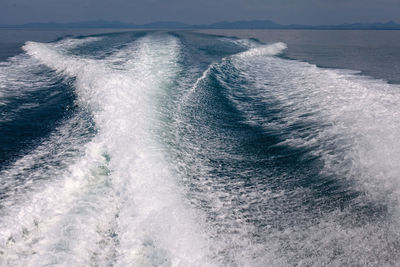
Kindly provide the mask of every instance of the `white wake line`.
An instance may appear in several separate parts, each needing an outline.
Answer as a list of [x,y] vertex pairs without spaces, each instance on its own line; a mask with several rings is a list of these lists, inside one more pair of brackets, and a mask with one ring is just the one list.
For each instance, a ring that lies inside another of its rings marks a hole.
[[[400,89],[399,85],[390,84],[383,80],[362,75],[350,70],[320,68],[313,64],[292,60],[273,58],[267,61],[253,56],[250,64],[243,69],[244,61],[240,59],[234,63],[236,68],[248,71],[252,72],[259,77],[268,77],[270,85],[264,86],[265,79],[254,80],[255,87],[260,89],[254,92],[261,98],[271,96],[286,104],[284,108],[286,112],[282,119],[285,123],[278,125],[270,124],[269,127],[288,127],[299,120],[299,116],[305,114],[313,114],[307,118],[323,125],[330,124],[321,130],[309,132],[307,138],[293,130],[291,137],[285,140],[284,144],[296,147],[318,147],[314,154],[320,156],[324,163],[323,173],[334,173],[339,176],[357,182],[357,189],[368,193],[370,198],[376,201],[390,201],[393,206],[400,210],[394,203],[400,198],[399,176],[400,169],[396,160],[400,158],[400,150],[396,144],[400,130],[398,102]],[[334,154],[327,144],[336,147],[337,151]]]
[[[86,177],[98,167],[107,166],[102,155],[106,147],[111,154],[111,171],[111,182],[118,186],[124,185],[128,187],[118,188],[117,192],[119,205],[129,205],[117,208],[122,216],[118,219],[122,228],[119,252],[122,257],[120,263],[133,261],[132,257],[140,257],[134,249],[140,249],[141,244],[137,234],[144,230],[140,237],[146,238],[146,234],[161,231],[157,237],[152,236],[171,253],[170,257],[177,257],[178,261],[187,262],[204,259],[203,250],[206,246],[202,244],[203,232],[192,216],[192,212],[184,209],[188,208],[181,202],[177,186],[170,178],[170,174],[157,156],[151,155],[153,149],[137,147],[139,141],[148,144],[147,137],[142,140],[123,135],[116,126],[124,127],[121,130],[128,130],[127,135],[142,133],[146,127],[143,123],[152,123],[143,116],[138,122],[114,120],[119,113],[124,118],[129,118],[133,115],[130,110],[141,110],[146,116],[148,107],[153,107],[152,103],[147,103],[149,90],[164,84],[172,74],[164,70],[156,77],[146,77],[153,69],[159,66],[157,59],[173,60],[167,52],[161,55],[157,53],[160,48],[151,43],[142,42],[143,55],[138,61],[144,63],[131,72],[120,73],[109,82],[107,78],[117,74],[116,70],[109,69],[105,61],[98,61],[73,57],[66,57],[43,44],[29,43],[25,46],[27,52],[58,72],[65,75],[76,77],[80,100],[88,104],[95,116],[96,123],[100,125],[100,133],[87,147],[86,156],[78,163],[72,166],[62,175],[67,178],[57,183],[51,183],[44,190],[31,197],[19,211],[14,209],[7,217],[2,219],[1,228],[7,230],[1,234],[0,248],[7,250],[9,237],[12,236],[16,254],[30,253],[38,238],[42,254],[52,250],[57,243],[58,225],[65,226],[65,214],[74,214],[73,208],[82,206],[76,200],[82,200],[82,196],[86,196],[87,188],[95,177]],[[142,87],[137,93],[141,94],[137,102],[133,101],[128,97],[135,97],[128,87],[132,85]],[[117,154],[119,139],[133,141]],[[75,253],[84,253],[74,249],[85,244],[80,241],[68,250]],[[88,234],[92,231],[85,231],[80,238],[88,236],[87,242],[94,238]],[[106,86],[117,86],[117,95]],[[154,84],[154,79],[160,77],[167,80]],[[20,234],[22,226],[29,235]],[[129,155],[128,159],[118,160],[124,155]],[[155,160],[156,164],[151,168],[152,163],[146,160]],[[126,74],[129,79],[123,82],[116,80],[126,78]],[[46,233],[51,233],[50,238],[56,239],[48,240]],[[128,108],[128,113],[124,114],[122,108]],[[141,109],[140,103],[146,105],[145,110]],[[8,229],[8,225],[13,225],[15,229]],[[107,138],[113,138],[110,145]],[[134,181],[142,176],[144,180]],[[118,102],[115,98],[122,97]],[[41,230],[36,232],[38,225]],[[165,227],[170,228],[164,233]],[[153,189],[150,194],[147,189]],[[141,176],[136,172],[142,171]],[[134,205],[135,211],[130,209]],[[135,151],[128,152],[129,148]],[[123,182],[126,177],[129,181]],[[106,106],[100,108],[99,104]],[[91,208],[87,205],[83,208]],[[157,227],[151,227],[155,223]],[[101,79],[97,80],[98,74]]]
[[187,103],[193,94],[194,94],[198,87],[201,82],[206,79],[209,74],[211,70],[215,65],[216,64],[212,64],[208,66],[208,67],[202,74],[195,82],[189,90],[182,96],[182,100],[179,103],[178,109],[178,114],[181,114],[182,110],[182,109]]
[[284,51],[287,47],[286,43],[281,42],[277,42],[279,43],[275,43],[266,45],[262,45],[252,48],[248,50],[232,56],[234,57],[238,57],[243,58],[251,56],[273,56],[278,55]]
[[200,83],[207,78],[213,68],[217,66],[222,62],[230,58],[238,57],[243,58],[241,57],[254,56],[272,56],[280,54],[283,50],[287,48],[287,44],[280,42],[272,44],[259,46],[255,47],[251,47],[249,50],[230,56],[222,58],[220,62],[213,63],[209,65],[205,71],[203,71],[202,75],[198,78],[189,90],[183,95],[182,100],[182,104],[179,104],[178,111],[181,111],[183,106],[187,103],[191,96],[197,89]]

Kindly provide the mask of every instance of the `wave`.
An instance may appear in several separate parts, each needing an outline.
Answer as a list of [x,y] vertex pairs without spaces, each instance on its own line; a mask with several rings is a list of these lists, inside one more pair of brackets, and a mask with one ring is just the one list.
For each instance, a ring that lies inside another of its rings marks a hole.
[[288,46],[284,43],[280,42],[276,43],[267,45],[262,45],[257,47],[251,48],[248,50],[239,54],[238,56],[241,57],[245,57],[264,56],[274,56],[278,55],[284,51],[287,47]]
[[[197,266],[206,260],[207,236],[196,220],[197,215],[183,200],[173,171],[169,165],[162,147],[154,138],[154,133],[163,126],[157,111],[158,103],[172,84],[181,67],[176,63],[180,53],[178,39],[162,35],[141,38],[126,49],[120,58],[118,53],[106,60],[96,60],[66,54],[64,50],[77,44],[71,41],[66,44],[45,44],[29,42],[23,47],[28,54],[59,73],[73,78],[79,104],[91,111],[97,130],[96,136],[84,148],[84,156],[62,172],[54,175],[61,177],[25,197],[18,205],[14,205],[1,220],[1,244],[4,264],[23,263],[27,265],[67,263],[77,265],[84,265],[95,262],[102,264],[106,262],[122,265],[147,265],[172,264]],[[116,61],[124,63],[115,66]]]
[[[209,79],[216,77],[219,85],[225,88],[226,96],[243,116],[243,121],[255,129],[262,128],[269,140],[268,150],[275,151],[271,156],[277,166],[285,166],[286,171],[276,175],[273,187],[282,188],[273,193],[282,194],[276,206],[283,214],[279,226],[264,225],[265,235],[274,241],[263,240],[264,244],[273,255],[276,264],[326,264],[357,264],[374,260],[387,264],[393,264],[397,257],[387,256],[384,251],[399,251],[393,244],[398,238],[399,191],[398,180],[400,169],[397,165],[400,151],[395,145],[400,126],[397,121],[399,111],[397,103],[400,99],[399,86],[359,75],[352,71],[319,68],[309,63],[268,56],[279,53],[285,45],[278,45],[266,50],[252,50],[227,58],[215,68]],[[296,188],[282,186],[293,181],[303,185]],[[340,251],[336,256],[328,254],[339,247]],[[293,213],[288,207],[304,207]],[[285,240],[282,245],[289,249],[284,252],[278,244]],[[294,216],[297,221],[293,226],[290,222]],[[270,219],[260,214],[266,223]],[[373,255],[364,252],[373,250]],[[259,195],[259,199],[269,199]],[[250,199],[242,202],[252,203]]]
[[[248,265],[255,266],[330,265],[395,264],[398,259],[399,226],[398,222],[399,194],[397,161],[400,151],[395,145],[400,128],[397,121],[398,114],[399,86],[359,75],[352,71],[323,69],[309,63],[279,58],[287,46],[283,43],[263,45],[254,41],[198,36],[190,44],[190,36],[179,40],[179,34],[147,33],[134,38],[122,37],[123,45],[115,41],[115,48],[97,51],[98,47],[107,47],[107,38],[68,39],[53,43],[27,42],[23,48],[26,54],[0,68],[0,74],[9,77],[13,67],[18,66],[15,78],[25,75],[27,82],[23,87],[32,90],[54,83],[69,84],[76,96],[77,109],[55,129],[47,139],[2,171],[0,189],[2,200],[0,214],[0,265],[92,265],[187,266]],[[48,74],[48,79],[39,80],[44,75],[30,75],[32,69],[39,69]],[[29,86],[29,80],[39,82],[35,88]],[[222,50],[229,43],[228,53]],[[29,74],[21,74],[25,67]]]
[[[395,143],[395,136],[400,130],[396,122],[396,118],[399,111],[396,104],[400,95],[397,93],[400,87],[380,80],[376,80],[356,74],[352,71],[327,69],[322,69],[307,63],[273,57],[266,57],[258,58],[255,54],[244,59],[237,57],[232,61],[236,70],[247,74],[246,76],[251,85],[246,87],[247,94],[256,101],[260,101],[267,105],[272,105],[280,111],[278,120],[273,121],[260,117],[254,111],[248,119],[248,123],[260,123],[264,128],[274,129],[281,132],[284,139],[281,143],[296,147],[311,147],[314,154],[323,158],[326,171],[330,170],[337,174],[350,169],[354,171],[357,163],[357,170],[364,174],[358,173],[351,178],[364,179],[359,182],[365,185],[380,176],[379,172],[396,169],[393,160],[397,158],[400,151],[390,145]],[[385,181],[396,180],[397,174],[387,175]],[[246,110],[246,107],[235,100],[239,108]],[[231,98],[235,101],[233,94],[242,93],[232,91]],[[346,165],[345,161],[350,161],[352,165]],[[297,130],[295,125],[301,125]],[[385,163],[379,161],[384,158]],[[339,159],[331,157],[344,157]],[[383,183],[379,178],[378,183]],[[371,188],[376,188],[377,184]]]

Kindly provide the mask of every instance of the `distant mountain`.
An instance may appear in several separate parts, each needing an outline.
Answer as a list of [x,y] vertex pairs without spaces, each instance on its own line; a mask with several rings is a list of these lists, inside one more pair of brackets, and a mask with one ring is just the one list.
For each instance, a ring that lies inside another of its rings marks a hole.
[[50,22],[46,23],[38,22],[30,23],[19,25],[14,25],[0,26],[2,27],[25,28],[130,28],[136,25],[121,22],[117,21],[110,21],[99,20],[95,21],[76,22],[70,23],[60,23]]
[[172,21],[159,21],[161,22],[156,22],[140,25],[136,25],[136,27],[141,28],[157,28],[178,29],[185,29],[190,28],[193,26],[184,23]]
[[386,23],[375,22],[377,23],[363,23],[343,24],[339,25],[323,26],[315,26],[323,29],[325,28],[330,29],[330,28],[339,29],[400,29],[400,24],[398,24],[392,21],[390,21]]
[[250,21],[239,21],[229,22],[225,21],[207,25],[200,25],[196,27],[198,27],[214,29],[278,29],[283,27],[285,26],[281,25],[269,20],[254,20]]
[[254,20],[250,21],[244,21],[224,22],[220,22],[213,24],[195,26],[195,25],[191,26],[195,28],[220,29],[371,29],[382,30],[393,29],[400,30],[400,25],[392,21],[385,23],[375,22],[377,23],[356,23],[350,24],[328,25],[302,25],[298,24],[286,25],[278,24],[272,21],[268,20]]
[[344,29],[358,29],[365,30],[369,29],[374,30],[400,30],[400,25],[392,21],[385,23],[375,22],[377,23],[357,23],[333,25],[296,25],[298,24],[286,25],[278,24],[272,21],[268,20],[233,21],[232,22],[226,21],[211,24],[197,25],[191,25],[174,21],[162,21],[144,24],[135,24],[116,21],[110,21],[98,20],[96,21],[92,21],[68,23],[57,23],[53,22],[45,23],[30,23],[19,25],[2,25],[1,28],[127,28],[160,29]]

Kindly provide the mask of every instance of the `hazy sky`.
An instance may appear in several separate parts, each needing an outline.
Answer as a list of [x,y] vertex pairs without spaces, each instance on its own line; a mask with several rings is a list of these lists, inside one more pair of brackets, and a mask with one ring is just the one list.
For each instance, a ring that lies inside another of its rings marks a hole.
[[106,20],[116,20],[135,23],[145,23],[164,20],[177,21],[195,24],[215,22],[225,20],[231,21],[236,20],[269,19],[282,24],[298,23],[303,24],[335,24],[339,23],[387,21],[392,20],[400,23],[400,0],[148,0],[144,1],[132,0],[0,0],[0,24],[17,24],[29,22],[69,22],[101,19]]

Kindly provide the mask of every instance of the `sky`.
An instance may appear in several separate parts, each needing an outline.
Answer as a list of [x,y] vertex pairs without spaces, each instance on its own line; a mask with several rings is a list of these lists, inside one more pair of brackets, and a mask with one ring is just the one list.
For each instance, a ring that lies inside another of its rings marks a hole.
[[141,24],[158,21],[178,21],[190,24],[206,24],[221,21],[252,20],[272,20],[281,24],[307,24],[311,25],[334,24],[361,22],[384,22],[391,21],[400,22],[400,0],[145,0],[23,0],[0,0],[0,24],[21,24],[31,22],[74,22],[94,20],[115,20],[132,23]]

